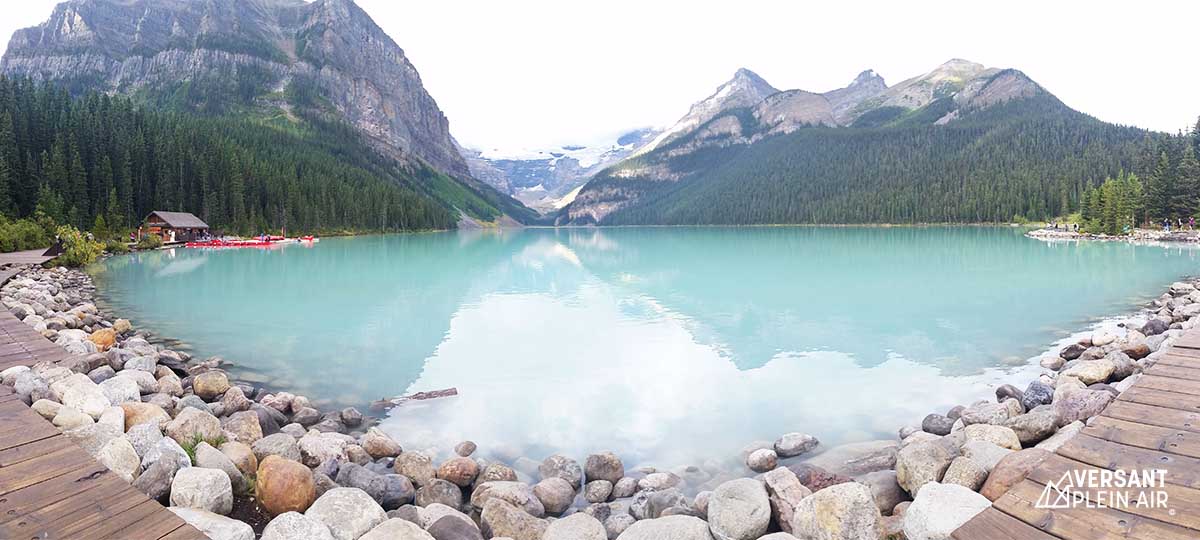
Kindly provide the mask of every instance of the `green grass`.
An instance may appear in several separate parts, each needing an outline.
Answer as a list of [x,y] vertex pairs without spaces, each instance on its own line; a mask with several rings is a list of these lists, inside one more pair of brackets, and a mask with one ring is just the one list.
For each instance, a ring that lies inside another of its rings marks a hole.
[[218,448],[227,441],[223,435],[219,435],[213,438],[206,438],[198,434],[194,434],[190,440],[184,442],[181,446],[187,454],[191,462],[195,465],[195,450],[198,445],[203,442],[208,444],[214,448]]

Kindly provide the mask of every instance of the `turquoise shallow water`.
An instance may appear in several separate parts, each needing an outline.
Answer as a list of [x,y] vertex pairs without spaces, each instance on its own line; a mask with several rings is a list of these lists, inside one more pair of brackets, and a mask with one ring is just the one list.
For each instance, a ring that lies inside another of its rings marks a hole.
[[732,456],[745,444],[791,431],[809,432],[829,444],[893,435],[899,426],[918,422],[927,412],[990,396],[992,386],[1010,381],[1023,385],[1038,372],[1028,361],[1071,332],[1131,311],[1198,267],[1196,250],[1110,243],[1050,243],[1024,238],[1015,228],[928,228],[676,228],[582,229],[444,233],[325,239],[313,247],[229,250],[180,249],[112,258],[92,269],[104,302],[139,326],[181,340],[199,356],[219,355],[235,363],[238,376],[307,395],[319,403],[361,405],[381,397],[457,386],[460,396],[396,408],[383,426],[407,447],[446,450],[461,439],[474,439],[484,451],[541,458],[552,452],[618,451],[632,464],[676,465]]

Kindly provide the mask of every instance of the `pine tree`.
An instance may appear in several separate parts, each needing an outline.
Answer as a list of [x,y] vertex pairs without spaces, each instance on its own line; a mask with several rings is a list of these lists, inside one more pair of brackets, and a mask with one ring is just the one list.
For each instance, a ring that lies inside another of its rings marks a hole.
[[1184,146],[1183,155],[1176,170],[1177,181],[1179,188],[1179,200],[1178,205],[1185,216],[1197,216],[1200,205],[1200,163],[1197,159],[1196,150],[1190,144]]

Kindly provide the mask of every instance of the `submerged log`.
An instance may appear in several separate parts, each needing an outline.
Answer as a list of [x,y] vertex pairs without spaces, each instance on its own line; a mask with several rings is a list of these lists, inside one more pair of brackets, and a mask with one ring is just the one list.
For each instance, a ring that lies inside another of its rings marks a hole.
[[371,403],[371,411],[383,411],[410,401],[421,401],[449,397],[458,395],[457,387],[439,390],[418,392],[413,394],[391,398],[377,400]]

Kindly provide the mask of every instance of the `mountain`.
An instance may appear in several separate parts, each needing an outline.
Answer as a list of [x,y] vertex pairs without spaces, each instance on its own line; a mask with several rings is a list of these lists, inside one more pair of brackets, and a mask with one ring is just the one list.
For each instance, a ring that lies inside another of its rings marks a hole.
[[0,73],[64,86],[75,96],[90,91],[125,95],[149,107],[213,117],[249,118],[288,129],[317,129],[330,122],[351,125],[371,148],[411,170],[415,179],[427,177],[421,170],[430,168],[440,176],[417,186],[445,205],[473,216],[464,206],[488,207],[515,214],[531,214],[519,204],[471,178],[469,168],[450,136],[448,120],[424,87],[418,73],[401,48],[352,0],[71,0],[58,5],[45,23],[15,32],[0,65]]
[[[975,222],[1048,217],[1075,209],[1085,188],[1130,165],[1147,133],[1137,129],[1111,125],[1071,109],[1019,70],[991,68],[956,58],[931,71],[889,87],[874,71],[863,71],[848,86],[819,94],[799,89],[776,92],[757,98],[771,86],[741,69],[717,93],[696,104],[681,121],[631,157],[596,174],[555,218],[559,224],[726,224]],[[746,91],[748,80],[757,80],[756,91]]]
[[545,149],[525,150],[481,149],[459,148],[473,176],[487,183],[502,193],[510,195],[529,207],[544,213],[552,213],[572,201],[576,192],[590,177],[607,167],[622,160],[657,136],[658,130],[647,128],[630,131],[606,143],[591,145],[569,145]]

